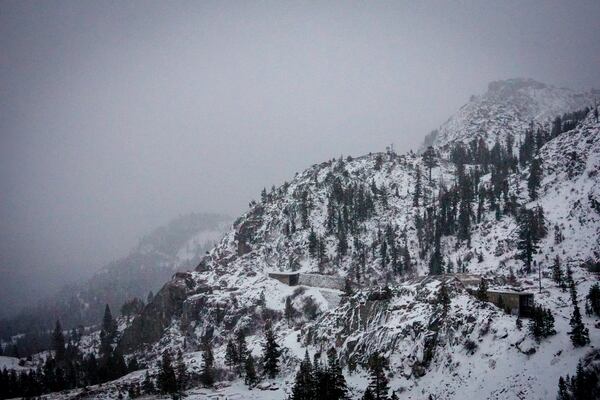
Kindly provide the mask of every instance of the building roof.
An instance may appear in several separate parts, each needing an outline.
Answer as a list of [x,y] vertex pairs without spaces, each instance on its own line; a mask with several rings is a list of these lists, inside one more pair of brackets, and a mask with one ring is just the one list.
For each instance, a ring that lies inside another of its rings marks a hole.
[[290,272],[272,271],[268,271],[267,274],[269,275],[273,275],[288,276],[299,275],[299,272]]
[[535,293],[529,292],[519,291],[507,289],[488,289],[488,292],[492,293],[505,294],[525,295],[532,295]]

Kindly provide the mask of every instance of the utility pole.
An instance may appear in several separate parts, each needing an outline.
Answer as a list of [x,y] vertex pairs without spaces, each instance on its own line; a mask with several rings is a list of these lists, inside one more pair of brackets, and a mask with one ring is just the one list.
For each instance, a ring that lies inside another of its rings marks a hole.
[[539,292],[541,295],[542,290],[541,279],[541,271],[542,265],[540,264],[542,263],[538,264],[539,283]]

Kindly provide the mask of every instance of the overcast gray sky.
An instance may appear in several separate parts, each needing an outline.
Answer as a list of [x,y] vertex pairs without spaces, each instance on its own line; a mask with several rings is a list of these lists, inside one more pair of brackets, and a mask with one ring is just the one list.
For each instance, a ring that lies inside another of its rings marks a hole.
[[424,135],[444,121],[473,94],[485,91],[488,81],[513,77],[530,77],[556,85],[577,88],[600,87],[600,2],[596,1],[412,2],[252,2],[0,1],[0,231],[1,305],[11,307],[18,295],[33,299],[62,282],[86,275],[134,246],[139,236],[179,214],[194,211],[216,211],[238,216],[265,185],[279,184],[307,166],[335,156],[380,151],[392,142],[400,152],[417,148]]

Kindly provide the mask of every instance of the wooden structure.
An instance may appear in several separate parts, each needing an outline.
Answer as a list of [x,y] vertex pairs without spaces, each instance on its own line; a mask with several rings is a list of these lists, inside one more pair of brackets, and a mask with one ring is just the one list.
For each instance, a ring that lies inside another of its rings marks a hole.
[[277,280],[285,284],[290,286],[294,286],[298,285],[299,281],[299,273],[295,272],[288,273],[284,272],[269,272],[268,275],[269,277]]
[[522,292],[506,290],[495,290],[491,289],[487,291],[488,301],[505,310],[514,315],[517,315],[523,317],[530,317],[534,305],[534,294],[529,292]]

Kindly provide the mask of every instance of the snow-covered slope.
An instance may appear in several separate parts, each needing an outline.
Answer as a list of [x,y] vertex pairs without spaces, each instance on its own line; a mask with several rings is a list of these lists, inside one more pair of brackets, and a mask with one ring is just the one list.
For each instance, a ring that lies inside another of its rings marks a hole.
[[505,141],[508,134],[512,134],[515,138],[515,144],[518,144],[526,129],[533,124],[537,126],[547,126],[553,119],[562,114],[579,110],[594,104],[594,98],[599,96],[598,92],[578,92],[565,88],[558,88],[529,79],[510,79],[490,83],[487,92],[480,96],[474,96],[438,129],[436,133],[428,137],[426,145],[432,145],[439,148],[444,148],[453,143],[461,142],[466,144],[478,138],[484,139],[490,148],[498,141]]
[[[568,336],[571,307],[569,294],[561,291],[551,279],[550,267],[555,257],[572,267],[580,302],[597,278],[583,266],[584,261],[600,261],[600,124],[592,111],[575,129],[555,137],[538,150],[543,177],[536,201],[530,201],[527,188],[528,165],[518,169],[516,161],[505,178],[504,193],[492,201],[486,193],[492,191],[493,175],[477,165],[465,165],[466,172],[479,171],[473,204],[480,200],[479,213],[472,209],[469,240],[459,239],[455,231],[442,233],[438,246],[445,268],[487,276],[493,287],[535,292],[535,303],[551,309],[556,320],[556,335],[536,343],[525,328],[517,330],[515,318],[491,304],[476,300],[453,275],[427,276],[435,248],[435,228],[443,195],[460,196],[454,188],[460,169],[446,158],[448,147],[482,137],[490,148],[497,140],[504,144],[509,134],[516,138],[515,147],[531,122],[543,126],[555,117],[593,104],[588,96],[526,80],[510,80],[491,84],[489,92],[466,105],[442,127],[435,143],[442,157],[430,174],[421,157],[414,154],[379,153],[331,160],[311,167],[263,197],[241,216],[217,246],[201,259],[195,271],[176,274],[124,331],[118,347],[126,353],[135,353],[151,366],[165,349],[184,351],[189,369],[197,372],[202,361],[199,344],[203,335],[211,338],[217,365],[223,367],[226,341],[241,330],[247,335],[249,351],[260,358],[262,329],[271,320],[283,349],[281,377],[263,386],[269,390],[248,392],[238,379],[229,388],[192,390],[190,398],[201,398],[218,393],[231,398],[283,399],[289,395],[290,381],[306,349],[313,355],[335,346],[342,358],[353,398],[361,398],[367,379],[361,363],[376,349],[391,359],[391,387],[408,399],[436,398],[553,399],[558,377],[573,372],[578,361],[592,347],[574,349]],[[522,261],[515,259],[517,235],[514,206],[530,208],[542,205],[549,234],[540,241],[541,252],[534,254],[533,273],[525,273]],[[350,297],[311,278],[310,285],[289,286],[268,276],[270,271],[320,274],[350,280],[355,294]],[[600,325],[590,316],[583,317],[590,330],[591,346],[600,346]],[[437,301],[441,281],[449,287],[451,303],[446,313]],[[287,297],[293,310],[290,321],[283,317]],[[458,208],[460,201],[454,198],[448,204]],[[222,370],[223,378],[236,378]],[[414,200],[420,178],[420,195]]]
[[[256,356],[260,355],[260,333],[266,319],[275,320],[278,334],[287,350],[284,354],[284,376],[291,373],[306,347],[313,353],[335,345],[347,364],[359,361],[378,348],[392,359],[393,388],[405,390],[407,398],[422,398],[424,392],[451,399],[477,392],[477,398],[546,398],[553,396],[558,376],[572,370],[587,349],[573,350],[568,337],[569,300],[548,277],[554,256],[572,264],[581,300],[595,278],[579,264],[600,258],[599,168],[600,125],[591,111],[581,125],[543,145],[538,156],[542,162],[543,178],[538,200],[530,202],[527,191],[528,168],[507,176],[508,194],[525,207],[543,206],[550,234],[539,243],[543,250],[533,258],[542,269],[544,291],[536,296],[536,302],[554,310],[558,335],[538,344],[515,327],[516,317],[507,315],[493,305],[479,303],[457,283],[452,290],[452,305],[446,319],[439,320],[440,309],[433,302],[440,282],[417,277],[427,274],[431,248],[423,252],[418,243],[416,216],[425,216],[435,204],[440,187],[448,187],[455,181],[455,166],[444,159],[433,170],[430,182],[421,158],[411,154],[378,153],[356,158],[336,159],[311,167],[268,195],[235,222],[234,227],[200,264],[195,272],[179,276],[165,286],[162,303],[149,307],[124,335],[121,344],[124,351],[145,348],[144,354],[151,359],[166,348],[184,348],[192,359],[200,360],[200,354],[195,352],[200,337],[210,331],[218,359],[222,364],[225,342],[232,333],[243,329]],[[486,204],[480,222],[472,224],[470,246],[453,235],[443,236],[440,246],[443,259],[471,273],[486,274],[500,287],[511,277],[513,287],[535,292],[538,282],[522,271],[522,262],[515,259],[516,221],[509,213],[498,218]],[[268,277],[268,271],[313,272],[351,278],[360,291],[352,301],[338,305],[328,300],[322,287],[293,288]],[[400,252],[408,250],[410,261],[399,260],[396,271],[381,259],[381,246],[388,231]],[[366,302],[372,287],[386,283],[393,288],[391,300],[375,303]],[[299,315],[291,325],[282,319],[285,300],[289,295]],[[311,255],[309,241],[311,230],[323,245],[323,257]],[[155,322],[158,310],[171,312],[157,325],[152,325],[156,335],[145,335],[141,328]],[[418,207],[413,202],[417,170],[422,170],[422,195]],[[340,253],[340,227],[348,219],[346,254]],[[365,380],[360,371],[349,378],[358,393]],[[592,329],[592,345],[600,344],[599,331]],[[308,302],[316,304],[316,316],[306,312]],[[490,185],[490,174],[481,177],[481,186]],[[496,109],[494,120],[503,118],[503,109]],[[361,205],[372,201],[373,205],[366,213]],[[467,341],[475,342],[475,350],[467,350]],[[480,374],[483,368],[493,370],[494,374]],[[425,348],[434,350],[424,361]],[[329,227],[331,214],[335,218],[333,230]],[[565,239],[555,240],[554,229]],[[538,109],[536,115],[544,115],[548,111]],[[588,327],[594,322],[585,316]],[[518,124],[511,133],[518,134]]]

